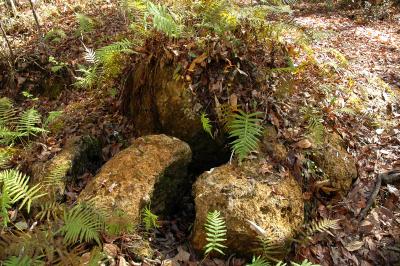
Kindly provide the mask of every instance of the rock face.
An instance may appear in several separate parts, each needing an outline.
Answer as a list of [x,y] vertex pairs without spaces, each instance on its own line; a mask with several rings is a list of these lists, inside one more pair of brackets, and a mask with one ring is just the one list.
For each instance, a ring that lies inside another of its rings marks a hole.
[[323,148],[319,149],[314,149],[311,154],[311,158],[316,164],[325,174],[329,178],[332,187],[336,189],[342,194],[347,194],[351,187],[353,181],[357,176],[357,171],[355,159],[346,151],[345,145],[342,139],[337,133],[331,133],[327,135]]
[[121,106],[122,112],[131,118],[136,132],[140,135],[165,133],[165,134],[174,136],[188,143],[192,148],[194,160],[200,165],[215,165],[215,163],[222,163],[225,159],[229,158],[230,152],[224,149],[224,144],[222,139],[212,139],[202,128],[200,117],[200,112],[201,106],[192,102],[192,94],[187,83],[181,79],[176,79],[175,74],[176,65],[165,59],[158,62],[143,62],[135,67],[128,77],[121,99]]
[[135,140],[131,146],[117,154],[103,166],[98,174],[88,184],[79,196],[80,200],[93,197],[95,205],[102,206],[108,206],[115,210],[121,210],[129,217],[133,224],[138,224],[142,208],[151,202],[153,212],[158,213],[166,211],[173,207],[179,197],[180,189],[185,184],[187,175],[187,166],[191,159],[191,151],[188,144],[175,138],[164,135],[149,135]]
[[33,179],[34,183],[51,184],[47,187],[50,193],[45,197],[41,200],[46,200],[48,196],[62,197],[63,196],[66,183],[76,177],[82,174],[87,170],[92,171],[96,170],[102,164],[101,153],[101,146],[98,141],[88,136],[83,137],[75,137],[68,139],[62,151],[57,154],[49,161],[45,163],[40,162],[35,164],[31,167]]
[[251,220],[264,229],[273,242],[280,243],[293,236],[295,230],[303,223],[304,215],[304,206],[301,189],[298,183],[290,174],[268,173],[262,173],[262,165],[256,160],[245,162],[240,166],[226,164],[216,168],[200,176],[194,185],[194,192],[196,211],[196,217],[192,240],[195,249],[201,250],[206,243],[205,237],[204,224],[206,220],[207,212],[216,210],[220,211],[227,225],[227,240],[226,244],[230,252],[235,252],[245,255],[252,255],[253,244],[257,239],[257,233],[251,229],[247,220]]

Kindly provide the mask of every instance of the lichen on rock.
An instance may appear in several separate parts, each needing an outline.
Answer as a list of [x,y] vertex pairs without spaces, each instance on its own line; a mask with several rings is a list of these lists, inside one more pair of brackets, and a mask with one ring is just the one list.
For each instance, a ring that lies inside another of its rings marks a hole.
[[271,173],[263,173],[260,169],[261,160],[245,161],[241,166],[226,164],[206,172],[200,176],[194,185],[194,193],[196,209],[196,218],[193,232],[192,243],[195,249],[201,250],[206,243],[204,225],[208,211],[219,210],[226,221],[227,231],[227,240],[226,244],[230,252],[235,252],[246,255],[251,255],[257,239],[257,233],[250,226],[247,220],[251,220],[261,227],[266,230],[269,239],[276,244],[282,244],[287,240],[294,236],[296,230],[302,225],[304,216],[304,206],[301,188],[295,179],[287,172],[282,173],[275,171]]
[[187,174],[187,166],[191,159],[191,151],[189,145],[182,141],[176,138],[163,135],[149,135],[134,140],[131,146],[121,151],[117,154],[102,167],[100,171],[87,185],[79,196],[79,200],[94,199],[94,204],[98,206],[116,210],[121,210],[129,217],[132,224],[137,225],[140,221],[140,215],[143,207],[151,203],[153,212],[160,213],[167,211],[173,206],[179,198],[181,192],[179,188],[185,185]]

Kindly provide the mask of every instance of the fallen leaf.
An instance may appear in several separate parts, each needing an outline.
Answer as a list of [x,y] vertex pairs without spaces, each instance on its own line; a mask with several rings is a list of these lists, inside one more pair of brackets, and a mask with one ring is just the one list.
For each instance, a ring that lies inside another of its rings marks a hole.
[[355,251],[361,248],[364,244],[364,242],[362,241],[358,241],[356,240],[351,242],[346,245],[345,246],[346,249],[350,252]]
[[303,149],[307,149],[311,147],[312,147],[312,143],[307,139],[303,139],[299,141],[295,144],[295,147]]

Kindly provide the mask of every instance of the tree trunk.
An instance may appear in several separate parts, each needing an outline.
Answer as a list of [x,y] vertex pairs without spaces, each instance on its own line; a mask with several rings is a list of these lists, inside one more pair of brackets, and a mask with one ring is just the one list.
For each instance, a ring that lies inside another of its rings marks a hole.
[[29,1],[33,15],[37,26],[39,36],[42,37],[41,30],[41,29],[37,15],[33,4],[32,0],[29,0]]

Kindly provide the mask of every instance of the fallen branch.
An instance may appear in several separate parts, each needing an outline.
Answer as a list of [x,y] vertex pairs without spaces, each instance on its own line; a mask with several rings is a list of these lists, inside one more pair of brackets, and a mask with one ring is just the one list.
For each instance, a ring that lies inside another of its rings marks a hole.
[[366,206],[360,213],[358,220],[361,221],[364,219],[375,200],[378,194],[382,184],[391,184],[400,181],[400,169],[394,169],[390,171],[385,173],[383,173],[378,175],[374,188],[371,194]]

